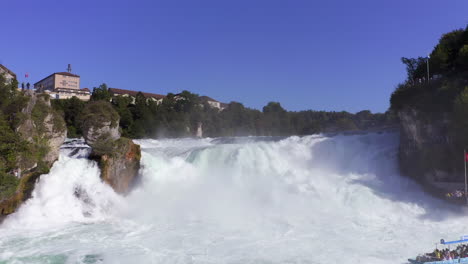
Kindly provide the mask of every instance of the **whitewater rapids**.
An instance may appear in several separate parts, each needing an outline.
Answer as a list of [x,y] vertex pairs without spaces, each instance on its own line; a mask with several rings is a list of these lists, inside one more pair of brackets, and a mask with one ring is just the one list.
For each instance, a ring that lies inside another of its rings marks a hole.
[[370,263],[406,263],[406,259],[420,253],[433,250],[434,244],[441,238],[452,239],[468,233],[468,217],[458,209],[428,196],[413,182],[399,175],[397,166],[398,134],[391,133],[327,136],[322,135],[282,138],[242,138],[155,140],[140,140],[142,151],[141,180],[128,196],[122,197],[101,181],[96,163],[83,159],[81,155],[70,155],[70,150],[63,150],[59,159],[48,174],[41,177],[30,199],[16,213],[9,216],[0,227],[0,263]]

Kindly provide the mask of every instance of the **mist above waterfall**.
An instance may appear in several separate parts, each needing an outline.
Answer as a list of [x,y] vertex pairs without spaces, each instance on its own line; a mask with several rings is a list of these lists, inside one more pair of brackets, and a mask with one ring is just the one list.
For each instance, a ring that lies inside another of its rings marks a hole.
[[22,206],[18,212],[8,217],[0,229],[0,263],[99,263],[317,263],[345,261],[351,263],[401,263],[419,253],[432,250],[433,244],[443,237],[455,237],[467,232],[463,224],[468,218],[460,215],[454,208],[423,193],[418,185],[399,175],[397,164],[398,133],[374,134],[326,137],[322,135],[282,138],[255,137],[239,138],[153,140],[138,140],[142,147],[141,182],[126,198],[115,194],[110,187],[101,182],[97,165],[77,155],[70,157],[70,149],[64,152],[49,174],[42,176],[33,193],[33,197]]

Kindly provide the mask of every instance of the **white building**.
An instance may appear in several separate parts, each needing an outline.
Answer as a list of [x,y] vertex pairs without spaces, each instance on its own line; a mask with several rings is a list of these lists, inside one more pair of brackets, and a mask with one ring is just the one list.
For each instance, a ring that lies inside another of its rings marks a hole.
[[214,99],[207,96],[201,96],[200,98],[201,102],[206,102],[210,107],[215,108],[216,108],[221,111],[222,110],[226,109],[225,108],[224,104]]
[[59,73],[54,73],[35,83],[34,87],[38,93],[46,93],[50,95],[53,99],[66,99],[70,98],[74,96],[81,100],[86,101],[90,99],[91,94],[88,88],[80,89],[80,76],[69,72],[57,72]]

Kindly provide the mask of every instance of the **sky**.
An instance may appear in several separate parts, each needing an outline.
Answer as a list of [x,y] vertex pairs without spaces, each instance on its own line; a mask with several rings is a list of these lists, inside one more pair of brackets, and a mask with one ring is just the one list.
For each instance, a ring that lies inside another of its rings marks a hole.
[[17,74],[20,82],[34,83],[54,72],[66,71],[68,63],[72,65],[72,72],[81,76],[81,88],[93,88],[105,83],[110,87],[163,94],[180,92],[185,90],[202,95],[207,95],[222,102],[238,101],[248,107],[260,109],[270,101],[279,101],[284,108],[292,111],[309,110],[343,111],[354,112],[365,110],[384,112],[388,109],[390,96],[398,83],[404,81],[406,74],[400,57],[426,56],[437,43],[441,35],[452,30],[466,27],[468,23],[468,1],[464,0],[352,0],[303,0],[134,0],[130,1],[112,0],[16,0],[0,2],[1,15],[0,62]]

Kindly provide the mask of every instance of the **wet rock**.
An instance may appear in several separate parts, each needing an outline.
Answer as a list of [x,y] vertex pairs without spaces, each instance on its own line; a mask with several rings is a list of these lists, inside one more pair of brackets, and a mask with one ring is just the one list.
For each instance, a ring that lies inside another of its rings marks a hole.
[[137,179],[140,166],[141,151],[139,145],[134,144],[132,140],[127,138],[121,138],[118,128],[119,118],[118,113],[114,110],[109,102],[100,101],[89,104],[84,111],[84,120],[82,128],[85,140],[92,148],[92,152],[89,158],[97,161],[101,170],[101,178],[113,188],[117,193],[124,194],[129,192]]
[[101,178],[113,188],[117,193],[124,194],[128,193],[134,185],[138,178],[140,166],[141,153],[140,146],[136,144],[134,144],[132,140],[127,138],[121,138],[115,142],[114,152],[102,155],[97,157],[101,171]]

